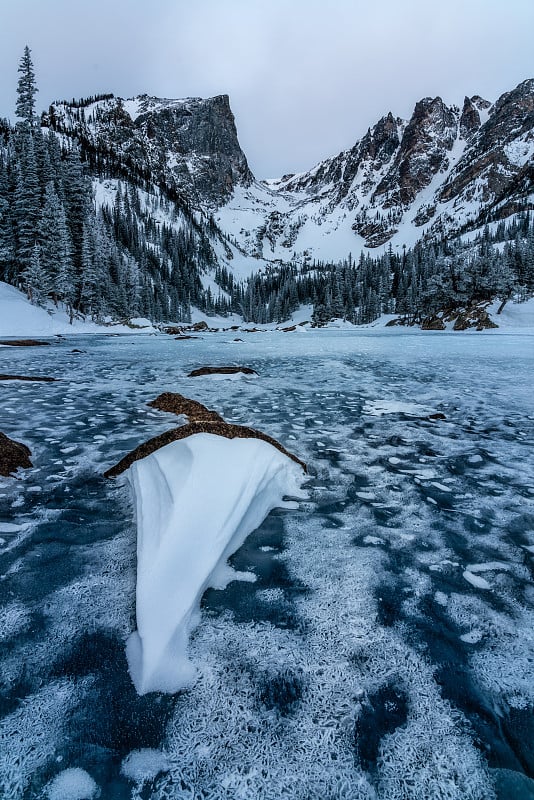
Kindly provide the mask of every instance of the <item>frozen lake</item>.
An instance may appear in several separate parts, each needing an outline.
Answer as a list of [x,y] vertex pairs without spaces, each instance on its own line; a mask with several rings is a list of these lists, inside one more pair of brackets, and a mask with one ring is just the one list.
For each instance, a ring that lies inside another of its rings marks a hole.
[[[534,336],[522,335],[320,331],[305,333],[210,334],[187,342],[163,336],[77,337],[43,348],[0,348],[0,373],[56,376],[58,383],[0,383],[0,430],[31,447],[35,467],[10,480],[0,479],[0,797],[29,799],[59,796],[53,782],[64,769],[85,769],[107,800],[130,798],[356,800],[534,798],[534,401]],[[204,596],[202,620],[191,641],[191,656],[201,672],[195,688],[179,695],[136,695],[126,668],[124,642],[135,626],[135,529],[128,486],[100,475],[140,442],[177,425],[177,418],[145,405],[163,391],[176,391],[217,411],[229,422],[251,426],[272,435],[309,464],[308,499],[297,511],[274,511],[231,560],[237,569],[254,571],[256,582],[236,582]],[[243,364],[258,370],[259,378],[237,380],[185,377],[191,369],[208,364]]]

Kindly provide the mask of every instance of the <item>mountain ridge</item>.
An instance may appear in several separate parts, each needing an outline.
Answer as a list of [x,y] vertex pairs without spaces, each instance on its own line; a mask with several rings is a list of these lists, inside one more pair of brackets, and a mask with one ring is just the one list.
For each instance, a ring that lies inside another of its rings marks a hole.
[[215,222],[247,259],[286,262],[311,258],[338,260],[350,254],[387,246],[411,246],[421,239],[434,240],[485,224],[492,215],[496,220],[531,206],[534,199],[534,79],[527,79],[492,103],[477,95],[465,97],[462,108],[448,105],[438,96],[418,100],[409,121],[387,113],[347,150],[325,159],[306,172],[261,182],[254,177],[240,144],[228,94],[209,98],[164,99],[143,95],[127,99],[106,95],[103,99],[53,104],[43,122],[58,133],[78,140],[88,152],[105,152],[144,174],[149,173],[158,185],[172,191]]

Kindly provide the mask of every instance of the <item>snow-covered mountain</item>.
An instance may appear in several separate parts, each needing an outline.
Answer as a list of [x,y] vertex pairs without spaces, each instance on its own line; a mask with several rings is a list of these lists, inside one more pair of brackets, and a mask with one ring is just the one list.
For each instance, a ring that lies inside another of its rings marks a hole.
[[[335,261],[368,249],[409,246],[422,238],[449,236],[484,225],[487,221],[506,218],[534,202],[534,80],[530,78],[492,103],[477,96],[464,98],[463,107],[445,105],[440,97],[419,100],[409,121],[386,114],[352,148],[322,162],[307,172],[264,182],[254,179],[238,140],[234,118],[226,95],[208,99],[162,100],[144,95],[126,101],[111,95],[76,103],[56,103],[44,119],[53,130],[78,140],[96,171],[105,159],[110,175],[128,173],[154,183],[163,191],[188,203],[206,218],[213,219],[243,266],[243,258],[251,271],[267,261],[300,261],[311,258]],[[217,248],[226,264],[229,248]]]
[[394,246],[412,245],[421,238],[456,234],[468,227],[481,227],[488,219],[505,218],[534,200],[534,80],[527,80],[492,104],[477,96],[465,99],[462,110],[455,106],[449,107],[439,98],[426,98],[417,103],[409,122],[387,114],[350,149],[322,162],[308,172],[238,189],[216,216],[223,228],[231,229],[249,253],[287,260],[288,255],[308,255],[332,260],[390,243]]

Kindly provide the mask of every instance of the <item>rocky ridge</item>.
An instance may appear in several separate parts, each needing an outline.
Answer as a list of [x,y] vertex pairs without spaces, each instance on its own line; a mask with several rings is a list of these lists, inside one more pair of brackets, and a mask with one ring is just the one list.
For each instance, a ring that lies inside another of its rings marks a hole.
[[213,222],[215,234],[226,244],[218,247],[218,260],[234,269],[236,254],[247,274],[270,262],[300,261],[313,258],[335,261],[389,244],[394,247],[411,246],[422,238],[435,239],[483,226],[488,220],[504,218],[534,204],[534,79],[529,79],[501,97],[493,104],[477,95],[465,98],[462,107],[446,105],[440,97],[419,100],[409,121],[386,114],[350,149],[322,162],[308,172],[268,181],[255,180],[239,144],[234,118],[226,95],[206,99],[163,100],[143,95],[126,101],[112,96],[75,103],[55,103],[43,121],[60,135],[77,139],[96,164],[103,153],[110,164],[123,164],[135,174],[147,177],[163,191],[171,191]]

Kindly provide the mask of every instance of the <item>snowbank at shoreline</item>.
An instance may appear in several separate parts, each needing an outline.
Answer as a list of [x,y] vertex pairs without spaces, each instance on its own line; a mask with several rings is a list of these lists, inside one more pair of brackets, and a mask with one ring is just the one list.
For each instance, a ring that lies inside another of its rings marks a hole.
[[58,335],[71,335],[83,333],[118,333],[151,332],[155,330],[149,320],[143,319],[135,319],[131,320],[132,327],[123,324],[99,325],[93,322],[76,319],[70,324],[68,314],[62,308],[56,309],[51,303],[47,309],[38,306],[32,305],[24,294],[14,287],[0,280],[0,336],[4,337],[17,336],[39,336],[48,337]]

